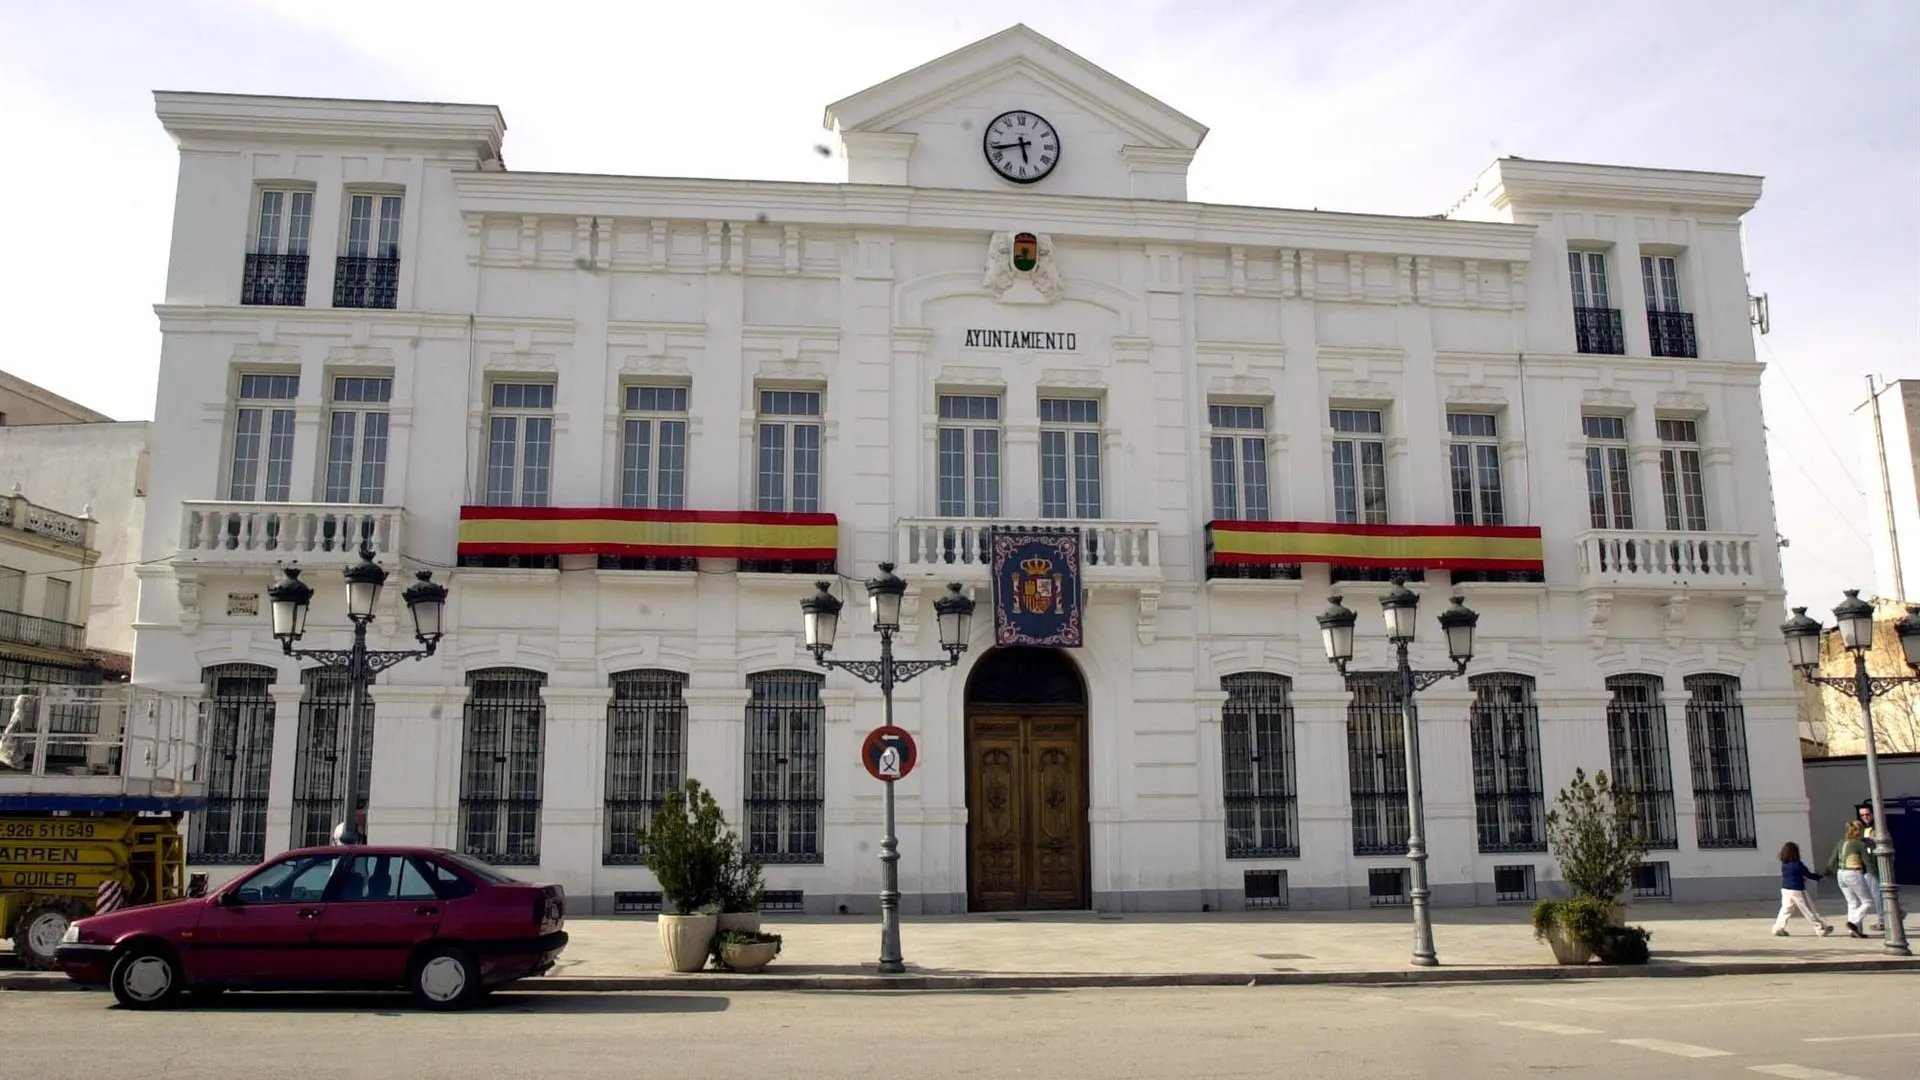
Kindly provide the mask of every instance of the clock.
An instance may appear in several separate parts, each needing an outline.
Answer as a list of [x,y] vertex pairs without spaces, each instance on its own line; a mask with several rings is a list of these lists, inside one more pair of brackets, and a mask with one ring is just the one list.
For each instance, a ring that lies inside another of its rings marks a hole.
[[1052,125],[1039,115],[1027,110],[1012,110],[999,115],[987,127],[983,140],[983,151],[990,167],[1007,180],[1021,184],[1031,184],[1048,176],[1058,164],[1060,153],[1060,139]]

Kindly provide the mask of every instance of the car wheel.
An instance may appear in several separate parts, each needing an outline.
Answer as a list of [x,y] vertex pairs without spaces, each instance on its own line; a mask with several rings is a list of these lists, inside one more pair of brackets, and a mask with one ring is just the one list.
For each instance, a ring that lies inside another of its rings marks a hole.
[[160,949],[137,947],[118,956],[113,962],[110,973],[110,988],[118,1003],[130,1009],[153,1009],[165,1007],[176,1001],[184,989],[182,972],[178,961]]
[[63,903],[48,903],[29,909],[15,924],[14,941],[17,957],[27,968],[37,970],[53,970],[57,967],[56,954],[59,943],[73,920],[72,912]]
[[428,1009],[451,1010],[465,1008],[478,999],[482,991],[480,967],[468,950],[452,946],[437,946],[420,953],[412,968],[410,988],[417,1002]]

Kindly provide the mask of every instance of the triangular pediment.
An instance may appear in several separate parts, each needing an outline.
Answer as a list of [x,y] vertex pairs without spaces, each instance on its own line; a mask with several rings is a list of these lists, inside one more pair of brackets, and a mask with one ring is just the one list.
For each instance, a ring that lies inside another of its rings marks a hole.
[[[1064,144],[1060,176],[1045,185],[1057,194],[1169,196],[1138,190],[1137,174],[1176,178],[1183,198],[1185,166],[1208,132],[1203,125],[1024,25],[1016,25],[827,106],[823,124],[840,135],[854,182],[946,187],[992,187],[997,180],[965,162],[967,140],[978,143],[992,117],[1007,109],[1030,109],[1061,127]],[[1080,154],[1068,172],[1068,155]]]

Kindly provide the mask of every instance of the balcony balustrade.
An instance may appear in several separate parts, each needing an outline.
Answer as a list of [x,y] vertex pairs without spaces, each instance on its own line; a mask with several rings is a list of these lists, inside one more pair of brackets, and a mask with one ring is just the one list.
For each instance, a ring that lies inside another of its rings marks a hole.
[[241,300],[242,305],[287,306],[305,306],[309,259],[307,254],[264,254],[248,253],[245,258]]
[[1625,344],[1621,312],[1617,309],[1576,307],[1574,311],[1577,351],[1584,354],[1625,355]]
[[1666,311],[1650,311],[1647,313],[1651,355],[1655,357],[1674,358],[1697,358],[1698,353],[1693,314],[1684,312]]
[[1092,520],[1023,520],[1015,521],[945,518],[913,518],[899,520],[898,553],[899,572],[903,577],[944,578],[966,581],[986,581],[991,569],[991,536],[993,532],[1044,529],[1073,529],[1081,536],[1083,580],[1090,584],[1156,584],[1164,581],[1157,523]]
[[345,565],[354,559],[364,534],[371,540],[376,556],[384,560],[399,556],[406,510],[400,506],[315,503],[188,501],[183,503],[181,537],[176,563],[268,568],[284,561],[299,560],[303,566]]
[[1578,570],[1581,588],[1703,592],[1748,593],[1764,585],[1756,557],[1756,536],[1709,532],[1620,530],[1594,530],[1576,536]]
[[337,261],[332,305],[337,308],[392,309],[396,307],[399,260],[398,256],[382,257],[340,256]]
[[0,641],[70,652],[78,652],[85,645],[85,626],[11,611],[0,611]]

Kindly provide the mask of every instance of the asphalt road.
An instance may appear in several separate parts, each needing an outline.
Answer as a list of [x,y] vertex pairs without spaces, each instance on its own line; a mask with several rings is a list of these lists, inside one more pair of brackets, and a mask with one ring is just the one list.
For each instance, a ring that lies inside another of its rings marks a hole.
[[232,995],[208,1004],[154,1014],[122,1011],[104,993],[0,992],[0,1077],[22,1080],[188,1078],[203,1080],[536,1077],[720,1080],[842,1080],[970,1077],[1225,1078],[1541,1077],[1784,1078],[1791,1080],[1911,1080],[1920,1070],[1920,973],[1653,979],[1394,988],[1332,987],[945,993],[499,994],[475,1012],[448,1015],[417,1012],[400,996]]

